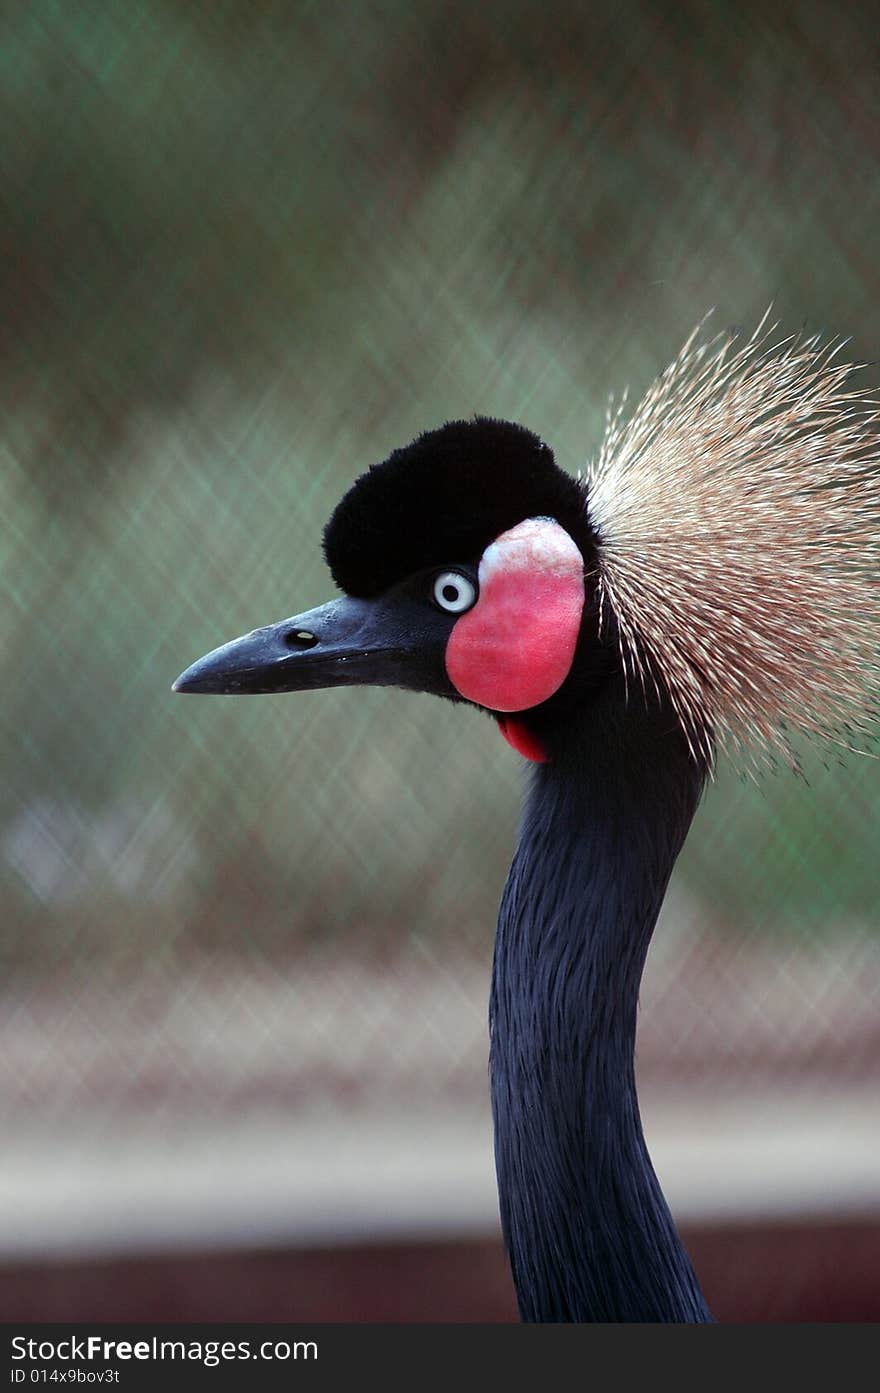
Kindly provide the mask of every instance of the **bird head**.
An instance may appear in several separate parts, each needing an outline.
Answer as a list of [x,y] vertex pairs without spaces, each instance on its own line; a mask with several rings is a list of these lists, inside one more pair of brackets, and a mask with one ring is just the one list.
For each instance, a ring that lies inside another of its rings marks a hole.
[[505,737],[525,756],[540,761],[548,756],[542,732],[553,715],[597,681],[612,651],[599,632],[596,577],[597,538],[589,521],[584,486],[558,467],[548,446],[529,430],[509,422],[478,417],[426,432],[357,479],[336,508],[323,533],[325,557],[343,597],[223,645],[195,663],[175,682],[176,691],[236,694],[286,691],[354,684],[392,685],[468,702],[494,714]]
[[240,694],[359,684],[393,685],[471,703],[493,714],[510,743],[531,759],[545,759],[567,717],[617,673],[625,701],[657,702],[674,716],[696,761],[710,767],[719,744],[748,765],[774,752],[795,764],[789,733],[797,729],[850,748],[876,733],[880,604],[876,582],[880,509],[875,403],[851,385],[852,367],[839,359],[839,343],[793,338],[772,341],[773,328],[763,321],[752,338],[692,336],[629,417],[611,411],[604,443],[581,481],[558,467],[548,446],[523,426],[481,417],[428,431],[359,477],[335,509],[324,532],[324,552],[342,597],[228,643],[191,665],[173,685],[177,691]]

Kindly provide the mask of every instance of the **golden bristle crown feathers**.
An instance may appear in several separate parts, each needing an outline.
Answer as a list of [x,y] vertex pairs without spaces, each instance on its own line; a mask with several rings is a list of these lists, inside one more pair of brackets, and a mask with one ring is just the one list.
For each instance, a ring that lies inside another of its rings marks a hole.
[[586,472],[590,516],[599,536],[598,586],[601,613],[614,612],[627,682],[666,691],[695,755],[711,764],[715,745],[751,762],[761,751],[797,762],[788,740],[795,729],[853,748],[870,738],[876,713],[880,619],[880,449],[875,406],[867,392],[851,386],[854,366],[839,360],[843,343],[793,337],[775,342],[766,318],[746,343],[727,335],[707,339],[699,327],[628,418],[623,403],[610,416],[599,456]]

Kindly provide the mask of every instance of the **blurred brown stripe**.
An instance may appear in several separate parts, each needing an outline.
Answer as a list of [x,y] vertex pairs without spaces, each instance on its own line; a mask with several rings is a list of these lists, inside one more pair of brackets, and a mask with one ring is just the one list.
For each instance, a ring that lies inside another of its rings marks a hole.
[[[403,1323],[507,1322],[517,1319],[505,1258],[499,1241],[486,1240],[354,1246],[330,1249],[172,1254],[146,1258],[38,1263],[0,1268],[0,1320],[52,1322],[114,1321],[199,1322],[261,1321]],[[717,1320],[730,1323],[880,1322],[880,1219],[871,1220],[722,1225],[684,1229],[684,1237]]]

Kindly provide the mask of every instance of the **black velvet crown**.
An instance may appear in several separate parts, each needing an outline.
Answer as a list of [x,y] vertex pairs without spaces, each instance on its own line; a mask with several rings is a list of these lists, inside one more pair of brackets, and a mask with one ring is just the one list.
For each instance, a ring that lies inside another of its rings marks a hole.
[[469,421],[456,421],[422,434],[359,477],[337,505],[324,531],[324,553],[336,584],[351,596],[374,597],[407,576],[434,565],[475,563],[494,538],[528,517],[552,516],[567,529],[590,563],[596,539],[587,517],[585,492],[579,483],[556,465],[551,449],[525,427],[496,419],[477,417]]

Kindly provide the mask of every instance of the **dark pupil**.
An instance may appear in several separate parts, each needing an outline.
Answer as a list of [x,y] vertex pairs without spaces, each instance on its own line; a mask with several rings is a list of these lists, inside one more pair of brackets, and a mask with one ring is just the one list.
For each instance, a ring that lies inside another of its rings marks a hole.
[[451,583],[446,583],[442,590],[442,595],[445,600],[451,603],[457,601],[459,597],[459,591],[457,586]]

